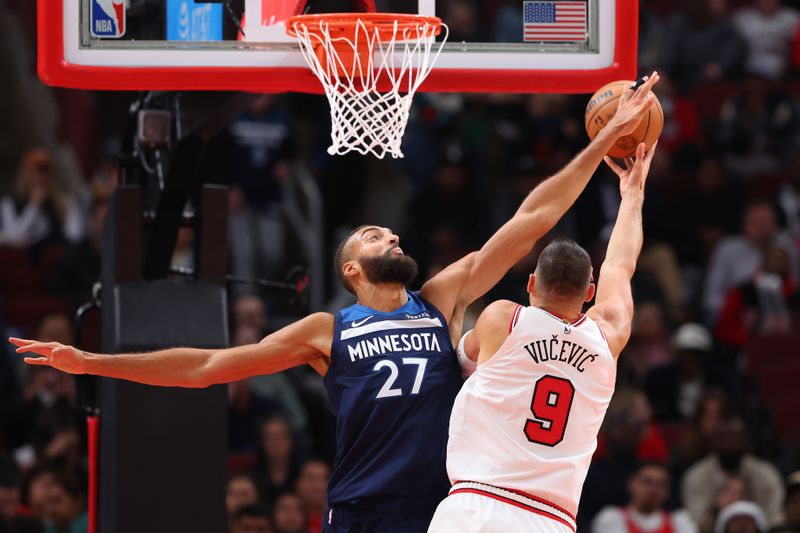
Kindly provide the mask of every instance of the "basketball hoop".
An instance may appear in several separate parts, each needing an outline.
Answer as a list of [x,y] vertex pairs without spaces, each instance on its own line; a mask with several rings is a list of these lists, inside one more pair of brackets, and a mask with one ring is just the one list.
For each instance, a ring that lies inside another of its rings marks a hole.
[[[447,38],[447,27],[438,17],[387,13],[343,13],[339,14],[299,15],[286,20],[287,32],[298,40],[307,63],[322,84],[331,107],[331,145],[327,152],[340,155],[353,151],[382,158],[388,153],[394,158],[402,158],[401,143],[414,94],[430,72]],[[441,42],[434,40],[443,28],[446,34]]]

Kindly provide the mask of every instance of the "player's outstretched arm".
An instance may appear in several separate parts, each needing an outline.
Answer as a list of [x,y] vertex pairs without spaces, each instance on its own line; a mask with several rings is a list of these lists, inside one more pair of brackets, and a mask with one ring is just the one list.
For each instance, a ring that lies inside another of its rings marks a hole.
[[600,131],[592,142],[560,171],[537,186],[525,199],[513,217],[498,230],[479,251],[469,255],[445,269],[423,286],[422,295],[434,304],[449,320],[453,309],[459,305],[467,305],[484,294],[500,280],[512,266],[530,252],[537,240],[552,228],[576,200],[617,138],[633,132],[655,99],[650,90],[660,77],[654,72],[638,90],[627,89],[622,94],[617,112],[607,126]]
[[23,360],[30,365],[49,366],[71,374],[88,374],[128,380],[150,385],[188,387],[202,387],[239,380],[256,375],[274,373],[305,363],[311,364],[319,371],[319,362],[329,355],[333,332],[333,316],[327,313],[315,313],[264,338],[260,343],[225,349],[174,348],[150,352],[129,354],[93,354],[60,343],[12,338],[8,340],[17,347],[17,352],[35,354]]
[[633,302],[631,290],[631,279],[634,273],[643,242],[642,209],[644,198],[644,187],[656,144],[646,153],[643,143],[637,147],[635,160],[628,158],[624,170],[610,158],[606,158],[606,162],[620,178],[621,203],[618,214],[608,245],[605,259],[599,273],[595,304],[587,313],[592,318],[600,324],[606,334],[612,352],[616,358],[627,343],[630,336],[633,316]]

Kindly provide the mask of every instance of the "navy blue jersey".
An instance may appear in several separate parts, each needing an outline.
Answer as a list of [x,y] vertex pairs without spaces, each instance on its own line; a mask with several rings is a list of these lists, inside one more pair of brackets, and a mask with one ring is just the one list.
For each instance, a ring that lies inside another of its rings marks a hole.
[[331,365],[324,379],[331,407],[337,419],[337,452],[328,488],[329,504],[350,504],[388,498],[444,498],[450,486],[446,473],[445,461],[449,419],[454,400],[463,382],[446,321],[438,310],[415,293],[408,292],[408,302],[393,312],[385,313],[357,304],[344,309],[335,315],[334,338],[331,351]]

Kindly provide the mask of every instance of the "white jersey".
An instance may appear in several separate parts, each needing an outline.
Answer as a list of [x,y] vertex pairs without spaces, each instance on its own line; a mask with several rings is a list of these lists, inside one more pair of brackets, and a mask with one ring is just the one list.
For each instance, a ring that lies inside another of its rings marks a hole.
[[476,372],[467,380],[456,398],[450,421],[447,455],[447,471],[452,483],[470,481],[525,493],[556,505],[574,515],[577,510],[582,488],[597,442],[597,435],[614,390],[616,365],[604,334],[596,322],[584,315],[571,324],[537,307],[520,307],[515,312],[508,337],[491,359],[479,365]]

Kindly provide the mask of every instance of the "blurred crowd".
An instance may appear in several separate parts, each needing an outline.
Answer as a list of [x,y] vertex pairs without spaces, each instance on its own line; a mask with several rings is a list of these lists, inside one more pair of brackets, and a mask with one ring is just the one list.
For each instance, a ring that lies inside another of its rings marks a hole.
[[[800,395],[795,376],[800,376],[800,99],[800,1],[783,0],[640,0],[639,66],[642,74],[658,69],[663,79],[655,89],[665,112],[665,126],[649,177],[644,217],[645,245],[634,281],[635,319],[631,341],[619,359],[618,384],[586,483],[578,517],[579,532],[800,532]],[[278,278],[298,259],[283,205],[286,187],[300,167],[312,175],[323,197],[326,259],[345,230],[365,221],[393,228],[420,266],[419,283],[480,244],[511,215],[529,190],[563,165],[587,143],[582,121],[586,95],[418,94],[403,141],[404,160],[328,156],[328,102],[315,95],[262,96],[209,145],[205,178],[230,185],[230,272],[244,277]],[[33,2],[1,0],[0,11],[18,22],[18,52],[0,62],[17,90],[14,118],[29,110],[30,121],[11,120],[0,155],[0,329],[9,334],[97,348],[97,324],[76,332],[72,316],[89,299],[100,272],[101,229],[110,197],[120,178],[115,161],[130,95],[47,89],[33,79]],[[232,532],[320,532],[335,435],[322,386],[311,370],[298,368],[278,375],[229,384],[229,471],[226,505]],[[8,347],[0,355],[0,532],[86,532],[86,432],[72,377],[42,367],[26,367]],[[601,167],[577,203],[550,235],[571,237],[587,248],[598,266],[620,201],[614,175]],[[514,40],[518,1],[447,0],[441,3],[453,37]],[[232,344],[251,344],[295,317],[277,297],[245,284],[230,287]],[[525,301],[525,279],[535,266],[539,246],[486,297]],[[181,231],[173,263],[192,267],[192,231]],[[349,302],[330,277],[325,281],[331,309]],[[467,324],[480,312],[480,302],[468,311]],[[40,121],[36,107],[55,111]],[[25,103],[40,97],[41,107]]]

